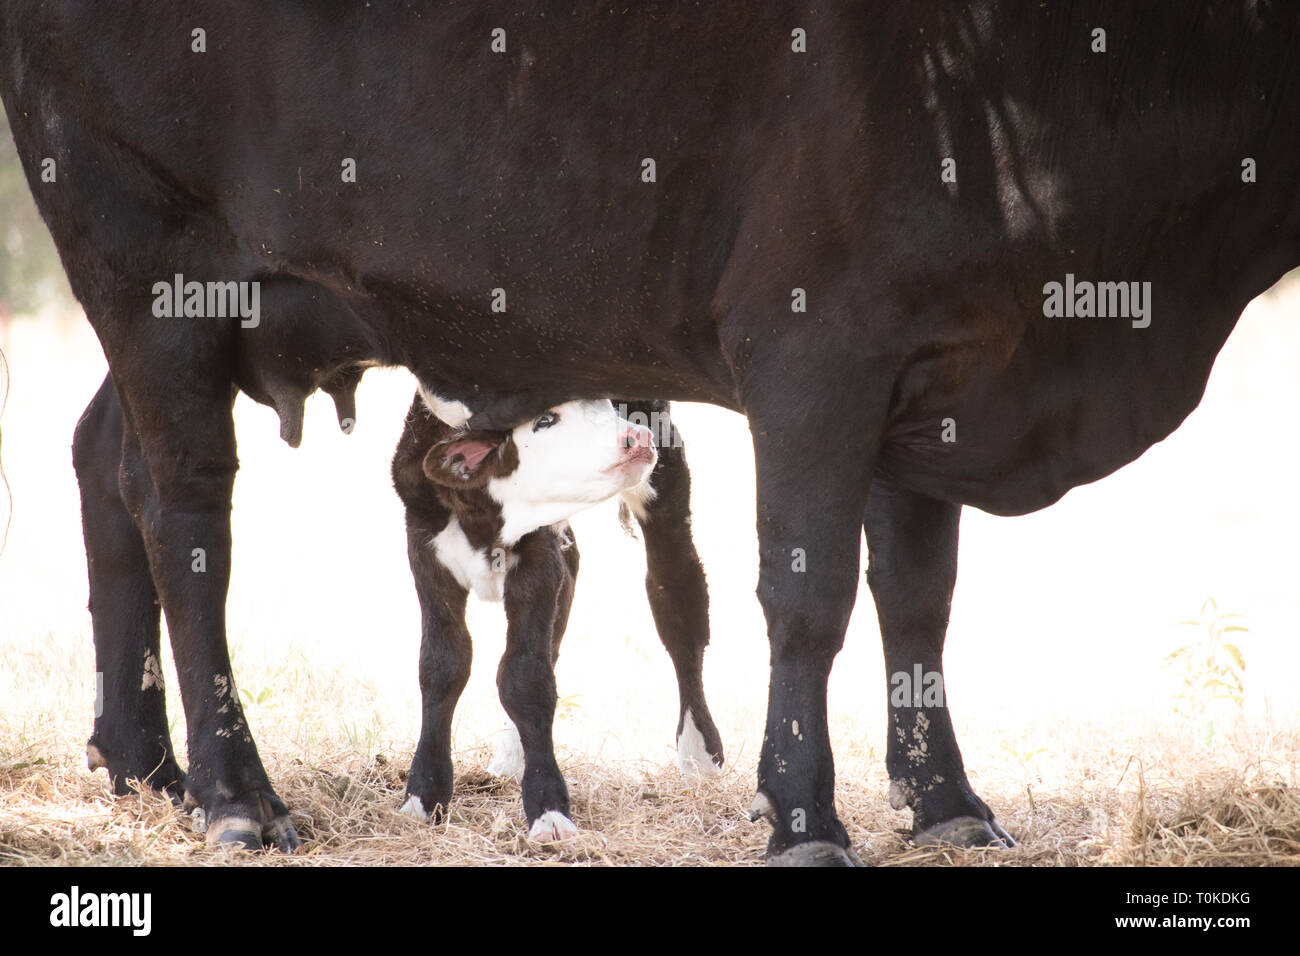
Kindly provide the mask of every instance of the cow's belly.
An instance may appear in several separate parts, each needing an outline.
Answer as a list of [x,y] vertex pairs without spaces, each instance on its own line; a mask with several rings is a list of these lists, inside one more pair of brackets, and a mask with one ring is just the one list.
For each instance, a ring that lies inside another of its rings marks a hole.
[[1004,515],[1026,514],[1052,504],[1074,487],[1100,479],[1139,457],[1151,446],[1169,435],[1199,403],[1208,374],[1187,373],[1174,382],[1125,374],[1085,383],[1047,371],[1031,379],[1001,380],[981,390],[891,423],[876,472],[900,487]]

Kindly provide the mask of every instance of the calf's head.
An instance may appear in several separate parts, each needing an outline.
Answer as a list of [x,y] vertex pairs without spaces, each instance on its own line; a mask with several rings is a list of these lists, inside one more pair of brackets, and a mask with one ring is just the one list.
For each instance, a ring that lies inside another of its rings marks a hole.
[[608,400],[572,401],[552,408],[509,431],[467,431],[456,433],[430,447],[423,460],[425,476],[440,486],[463,491],[482,489],[500,505],[502,520],[501,540],[508,546],[535,529],[562,521],[587,507],[621,494],[635,504],[652,496],[647,480],[658,458],[650,430],[619,417]]

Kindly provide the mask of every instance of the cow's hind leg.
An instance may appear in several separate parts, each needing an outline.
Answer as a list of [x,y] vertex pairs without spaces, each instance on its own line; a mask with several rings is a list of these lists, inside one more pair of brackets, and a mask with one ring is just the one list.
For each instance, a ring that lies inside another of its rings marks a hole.
[[102,675],[102,692],[93,732],[86,749],[89,768],[107,768],[115,794],[130,793],[129,780],[139,780],[178,799],[182,795],[184,777],[176,762],[169,731],[160,654],[160,610],[141,533],[124,505],[121,488],[137,481],[138,458],[123,459],[123,414],[112,379],[107,377],[77,424],[72,451],[81,500],[97,673]]
[[498,687],[502,704],[518,732],[525,757],[521,786],[530,839],[546,842],[567,838],[578,832],[570,817],[568,789],[556,763],[551,732],[557,698],[554,674],[554,659],[560,606],[571,593],[572,576],[554,531],[547,527],[524,537],[517,548],[519,560],[506,579],[504,599],[508,625],[505,651],[498,669]]
[[[241,706],[233,676],[225,635],[225,608],[231,564],[230,506],[237,464],[232,409],[234,394],[227,368],[211,353],[204,335],[219,335],[219,329],[210,320],[188,326],[187,336],[138,333],[127,348],[111,340],[107,347],[125,416],[122,470],[133,478],[123,485],[123,499],[140,529],[151,572],[168,625],[187,721],[189,763],[185,790],[206,811],[208,844],[232,844],[255,850],[269,844],[291,852],[301,844],[284,805],[271,786]],[[191,357],[187,361],[166,348],[149,348],[178,341],[189,344]],[[147,301],[123,308],[122,315],[149,315]],[[160,385],[179,367],[187,374],[170,380],[166,399],[160,398]]]
[[869,549],[868,581],[877,607],[890,692],[889,723],[886,763],[891,781],[889,801],[897,810],[909,805],[913,811],[914,839],[918,845],[949,843],[964,846],[1014,846],[1014,840],[997,824],[991,811],[969,786],[949,713],[942,676],[942,654],[956,574],[960,506],[896,489],[878,480],[873,484],[863,520]]
[[674,665],[679,689],[679,714],[676,732],[678,764],[684,776],[716,776],[724,761],[721,739],[706,702],[703,684],[703,658],[710,637],[709,600],[704,572],[691,534],[690,475],[680,434],[670,420],[667,402],[628,402],[626,406],[628,419],[640,424],[635,415],[643,414],[655,433],[660,455],[650,482],[656,494],[636,515],[645,540],[647,567],[645,588],[658,633]]

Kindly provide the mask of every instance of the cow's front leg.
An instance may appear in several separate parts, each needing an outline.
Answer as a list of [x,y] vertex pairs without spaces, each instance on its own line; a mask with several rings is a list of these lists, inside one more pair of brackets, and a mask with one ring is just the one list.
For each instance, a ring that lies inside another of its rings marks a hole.
[[564,594],[568,572],[555,532],[547,528],[526,535],[517,545],[518,562],[505,579],[504,600],[507,619],[506,648],[498,669],[498,686],[502,705],[518,732],[523,751],[522,797],[531,839],[545,842],[567,838],[578,832],[570,817],[568,790],[553,753],[552,727],[557,698],[553,667],[558,599]]
[[811,396],[804,392],[799,403],[778,403],[774,410],[747,408],[755,444],[760,568],[758,596],[767,620],[771,655],[768,711],[752,817],[765,816],[774,828],[768,848],[768,862],[778,865],[852,865],[847,835],[834,808],[834,767],[827,726],[827,683],[834,657],[841,647],[855,598],[860,548],[860,520],[875,447],[871,416],[847,394],[844,406],[833,395]]
[[231,565],[230,506],[236,463],[232,409],[234,393],[227,380],[199,381],[199,366],[186,369],[191,378],[164,400],[156,390],[156,376],[184,363],[161,364],[162,356],[151,356],[146,366],[118,371],[119,391],[127,417],[123,461],[138,455],[148,476],[123,488],[125,502],[140,528],[153,579],[167,620],[187,722],[189,762],[186,790],[206,813],[208,844],[231,843],[255,850],[267,843],[292,852],[300,843],[285,806],[270,785],[241,707],[230,664],[225,633],[225,605]]
[[877,480],[872,487],[863,522],[869,549],[868,580],[877,608],[884,649],[889,697],[887,766],[891,782],[889,800],[894,809],[913,808],[914,841],[919,845],[948,843],[964,846],[1014,846],[1014,840],[995,822],[993,814],[968,784],[948,709],[942,673],[942,655],[956,575],[960,506],[899,490]]
[[176,801],[182,796],[184,777],[176,762],[169,733],[160,651],[160,610],[141,534],[124,504],[123,489],[147,478],[138,455],[123,459],[123,414],[112,379],[107,377],[78,423],[74,436],[73,455],[81,500],[97,671],[102,677],[101,709],[96,715],[93,734],[86,747],[89,769],[107,768],[115,794],[130,793],[129,780],[138,780],[168,793]]

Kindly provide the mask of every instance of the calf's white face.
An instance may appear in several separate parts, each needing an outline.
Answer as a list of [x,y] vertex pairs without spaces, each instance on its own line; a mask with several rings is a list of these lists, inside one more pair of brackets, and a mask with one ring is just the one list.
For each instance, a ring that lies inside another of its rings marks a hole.
[[482,487],[502,507],[502,542],[508,546],[535,529],[562,521],[588,507],[623,493],[634,504],[653,495],[646,483],[657,458],[650,430],[619,417],[608,400],[573,401],[555,407],[508,432],[466,433],[434,446],[425,456],[424,471],[433,481],[452,487]]
[[619,417],[608,400],[568,402],[513,430],[512,437],[520,461],[514,472],[488,481],[487,492],[502,505],[504,521],[503,537],[508,541],[533,529],[567,519],[583,509],[640,486],[647,480],[657,458],[650,430]]

